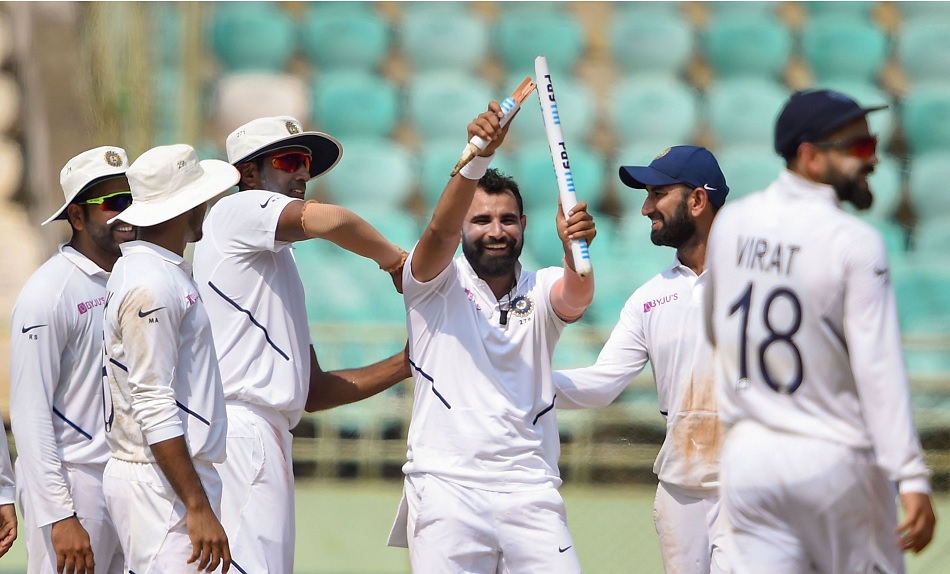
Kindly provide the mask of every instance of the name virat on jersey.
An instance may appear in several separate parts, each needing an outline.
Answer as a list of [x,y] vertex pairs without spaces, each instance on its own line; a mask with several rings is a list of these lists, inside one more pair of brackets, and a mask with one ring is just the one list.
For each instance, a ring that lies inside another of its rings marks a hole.
[[787,276],[791,273],[795,257],[800,250],[800,245],[786,245],[780,242],[770,242],[767,238],[747,237],[740,235],[738,239],[737,250],[737,267],[765,273],[775,272],[780,275]]

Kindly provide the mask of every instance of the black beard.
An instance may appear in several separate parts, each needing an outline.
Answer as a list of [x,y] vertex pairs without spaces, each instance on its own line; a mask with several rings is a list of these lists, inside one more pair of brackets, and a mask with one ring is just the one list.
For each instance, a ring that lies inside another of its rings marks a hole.
[[833,187],[839,200],[843,202],[848,201],[858,210],[866,210],[870,208],[873,203],[873,195],[867,183],[866,177],[871,173],[871,170],[862,170],[860,174],[852,178],[849,178],[837,171],[832,171],[828,174],[827,183]]
[[511,249],[505,256],[485,256],[485,248],[479,243],[463,242],[462,248],[464,255],[473,269],[479,277],[486,278],[502,277],[513,272],[522,250],[523,244],[518,244],[507,240],[505,245]]
[[689,217],[687,209],[688,197],[684,196],[673,215],[666,221],[662,221],[663,225],[658,229],[651,231],[651,241],[658,246],[669,246],[677,249],[695,235],[696,231],[696,223]]

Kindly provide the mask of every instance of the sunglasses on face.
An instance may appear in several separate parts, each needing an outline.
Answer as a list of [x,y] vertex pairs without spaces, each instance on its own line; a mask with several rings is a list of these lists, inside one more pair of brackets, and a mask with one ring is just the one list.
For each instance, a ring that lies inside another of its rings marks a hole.
[[294,173],[303,165],[308,173],[310,169],[312,156],[309,154],[301,152],[289,152],[272,156],[270,160],[274,168],[287,172]]
[[101,211],[105,211],[120,212],[129,207],[132,203],[132,196],[130,191],[121,191],[95,198],[91,198],[84,201],[78,202],[79,204],[98,205]]
[[877,137],[872,135],[862,136],[839,142],[818,142],[814,144],[816,147],[823,148],[839,149],[845,151],[852,156],[865,161],[875,155],[878,141]]

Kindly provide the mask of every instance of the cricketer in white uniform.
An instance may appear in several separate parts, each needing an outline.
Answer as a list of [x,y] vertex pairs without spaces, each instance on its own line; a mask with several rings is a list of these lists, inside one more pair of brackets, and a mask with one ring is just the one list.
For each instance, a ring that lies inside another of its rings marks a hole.
[[[498,130],[497,102],[468,126],[469,134],[491,141],[485,152],[449,181],[419,242],[411,253],[402,276],[415,389],[403,499],[388,543],[408,547],[413,572],[463,573],[580,572],[580,565],[567,524],[558,467],[559,439],[551,377],[552,353],[565,325],[581,317],[593,295],[593,277],[581,278],[575,273],[567,235],[591,240],[596,232],[585,203],[578,203],[569,221],[558,216],[558,231],[565,248],[565,267],[528,272],[519,263],[525,219],[517,183],[486,167],[506,132]],[[461,234],[463,255],[453,259]]]
[[[901,550],[919,551],[931,541],[934,523],[928,472],[914,426],[894,296],[884,244],[878,232],[841,208],[842,200],[866,209],[873,199],[866,178],[876,165],[875,138],[869,134],[866,114],[881,108],[864,108],[838,91],[819,90],[794,93],[779,115],[775,131],[775,150],[786,159],[787,169],[764,190],[731,203],[720,212],[712,228],[707,253],[706,329],[716,347],[720,413],[726,429],[721,462],[721,496],[732,529],[735,573],[905,572]],[[898,526],[895,500],[899,494],[906,516]]]
[[224,485],[222,521],[231,540],[235,561],[249,572],[293,572],[295,538],[294,478],[291,452],[292,434],[304,411],[313,411],[356,401],[381,391],[410,376],[404,352],[365,368],[328,372],[321,370],[311,343],[304,290],[293,255],[292,243],[312,238],[327,239],[350,251],[370,258],[398,278],[406,253],[386,239],[367,222],[343,207],[303,200],[308,180],[329,170],[340,160],[342,149],[336,140],[319,132],[304,132],[296,119],[284,116],[257,119],[233,131],[227,139],[228,159],[241,171],[240,191],[219,200],[210,211],[204,225],[204,239],[194,247],[195,278],[212,323],[228,413],[227,461],[218,467]]
[[11,423],[17,449],[18,496],[23,514],[29,574],[68,572],[122,573],[124,560],[115,527],[107,511],[102,491],[103,471],[110,452],[102,422],[102,316],[108,276],[120,254],[119,244],[134,238],[134,228],[125,222],[105,223],[132,202],[125,171],[129,167],[126,151],[119,147],[105,146],[88,150],[70,159],[61,171],[60,180],[66,202],[43,224],[68,219],[73,237],[32,275],[21,290],[11,317]]
[[[5,433],[0,445],[0,558],[12,547],[17,535],[17,519],[14,504],[16,489],[13,470]],[[2,413],[0,413],[0,420],[2,420]]]
[[109,511],[114,520],[126,558],[126,570],[139,574],[215,571],[220,563],[224,572],[231,566],[227,536],[219,521],[222,484],[213,464],[223,462],[226,452],[225,438],[228,424],[210,324],[188,263],[182,258],[187,243],[199,239],[207,202],[236,184],[239,174],[233,166],[218,160],[199,161],[192,147],[181,144],[153,148],[140,156],[127,171],[134,203],[116,218],[139,226],[138,240],[122,244],[122,256],[108,281],[104,317],[104,360],[109,388],[105,389],[107,437],[112,454],[106,466],[103,487]]
[[703,331],[703,293],[708,275],[704,268],[707,237],[716,211],[724,204],[729,188],[715,157],[706,148],[683,145],[665,149],[647,166],[622,166],[619,171],[621,181],[629,187],[648,190],[641,213],[652,221],[651,241],[657,245],[675,247],[677,256],[671,266],[637,289],[625,303],[617,323],[593,366],[555,372],[559,408],[584,408],[605,406],[614,401],[649,360],[655,377],[661,415],[666,419],[666,435],[653,469],[659,479],[653,514],[666,574],[728,572],[728,553],[723,551],[727,532],[719,505],[718,474],[720,431],[713,378],[712,348]]

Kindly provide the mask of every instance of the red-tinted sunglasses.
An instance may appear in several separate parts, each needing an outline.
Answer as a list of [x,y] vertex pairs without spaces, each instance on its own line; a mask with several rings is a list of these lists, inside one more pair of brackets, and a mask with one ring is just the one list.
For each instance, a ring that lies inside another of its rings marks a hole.
[[287,152],[282,154],[271,156],[271,162],[274,168],[291,173],[295,173],[302,164],[309,173],[312,157],[310,154],[299,152]]
[[98,205],[101,211],[105,211],[120,212],[129,207],[132,203],[132,196],[130,191],[120,191],[114,193],[99,197],[85,200],[77,203],[83,204]]
[[878,141],[877,137],[872,135],[861,136],[840,142],[817,142],[813,144],[820,148],[830,148],[843,150],[852,156],[865,161],[875,155]]

